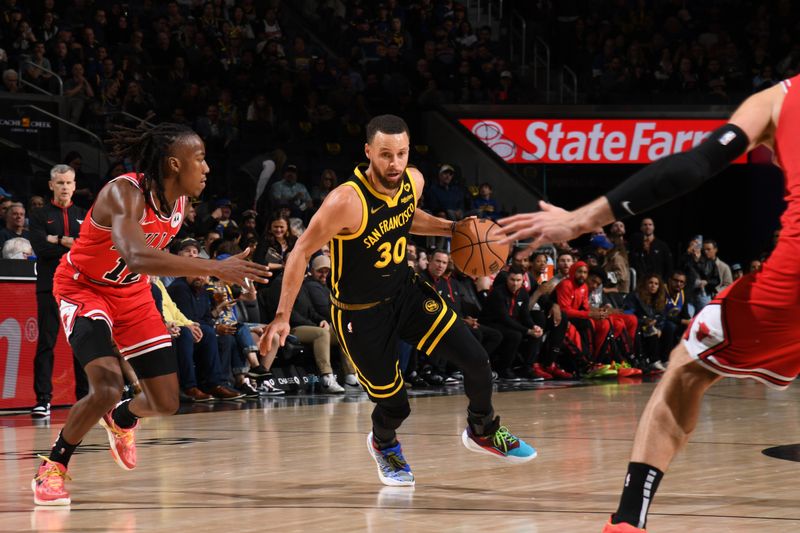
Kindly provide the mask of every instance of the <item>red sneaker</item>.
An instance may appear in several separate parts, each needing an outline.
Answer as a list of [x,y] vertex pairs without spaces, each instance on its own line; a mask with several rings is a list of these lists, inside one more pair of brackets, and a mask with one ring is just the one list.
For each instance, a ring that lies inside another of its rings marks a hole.
[[553,379],[553,375],[543,369],[539,363],[534,363],[532,366],[532,371],[535,377],[542,378],[546,380],[550,380]]
[[646,533],[645,529],[638,528],[630,524],[624,522],[617,524],[612,524],[611,519],[609,519],[602,531],[602,533]]
[[136,465],[136,450],[135,437],[134,433],[139,424],[139,421],[131,428],[126,429],[120,428],[114,422],[112,417],[113,409],[105,414],[100,421],[100,425],[106,429],[109,441],[111,454],[117,464],[125,470],[132,470]]
[[33,478],[31,486],[34,493],[34,503],[37,505],[47,505],[51,506],[64,505],[70,505],[71,501],[70,495],[65,486],[65,480],[71,479],[67,473],[67,468],[62,464],[41,456],[43,460],[38,469],[36,476]]
[[545,370],[550,374],[557,379],[572,379],[574,378],[573,374],[560,368],[554,362]]

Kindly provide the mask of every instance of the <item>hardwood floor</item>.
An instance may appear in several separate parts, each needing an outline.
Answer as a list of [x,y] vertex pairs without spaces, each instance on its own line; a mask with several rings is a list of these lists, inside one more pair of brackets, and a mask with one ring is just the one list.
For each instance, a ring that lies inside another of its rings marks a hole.
[[[598,533],[617,504],[635,424],[654,384],[609,384],[503,392],[495,395],[496,410],[513,431],[538,447],[540,457],[522,466],[507,466],[494,458],[472,454],[460,444],[466,402],[462,394],[412,397],[413,414],[401,429],[400,440],[418,481],[415,489],[384,487],[378,480],[373,462],[365,448],[365,435],[369,431],[371,406],[364,394],[344,398],[306,397],[197,406],[189,413],[168,418],[145,420],[138,434],[139,466],[129,473],[118,468],[109,457],[104,431],[97,427],[88,436],[70,464],[72,504],[68,509],[33,508],[30,480],[37,462],[31,450],[46,454],[67,412],[55,410],[50,425],[35,425],[28,415],[0,416],[0,531],[124,532],[143,531],[199,532],[294,531],[479,531],[542,533],[581,532]],[[714,387],[705,402],[696,434],[665,477],[652,506],[648,532],[800,532],[800,443],[800,391],[772,392],[757,384],[727,380]],[[789,461],[763,454],[764,450],[782,445],[771,453]]]

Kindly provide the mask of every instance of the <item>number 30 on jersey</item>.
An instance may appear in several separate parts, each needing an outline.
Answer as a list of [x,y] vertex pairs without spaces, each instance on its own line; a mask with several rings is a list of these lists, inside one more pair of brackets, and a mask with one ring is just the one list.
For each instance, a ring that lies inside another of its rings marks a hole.
[[377,249],[380,254],[380,259],[373,264],[377,268],[384,268],[392,262],[399,264],[404,260],[406,252],[406,237],[402,236],[394,243],[394,247],[390,242],[383,242]]

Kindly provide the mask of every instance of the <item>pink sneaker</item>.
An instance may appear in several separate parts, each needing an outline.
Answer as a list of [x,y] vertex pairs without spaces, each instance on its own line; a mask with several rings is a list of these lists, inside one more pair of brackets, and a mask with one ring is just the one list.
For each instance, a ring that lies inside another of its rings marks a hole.
[[139,424],[139,420],[132,428],[127,429],[119,428],[114,422],[112,417],[113,409],[105,414],[100,421],[100,425],[106,429],[109,441],[111,454],[118,465],[125,470],[131,470],[135,468],[136,464],[136,456],[135,431]]
[[62,464],[41,456],[43,460],[38,469],[36,476],[33,478],[31,486],[34,493],[34,503],[37,505],[60,506],[70,505],[71,501],[70,495],[65,486],[65,481],[71,479],[67,473],[67,468]]

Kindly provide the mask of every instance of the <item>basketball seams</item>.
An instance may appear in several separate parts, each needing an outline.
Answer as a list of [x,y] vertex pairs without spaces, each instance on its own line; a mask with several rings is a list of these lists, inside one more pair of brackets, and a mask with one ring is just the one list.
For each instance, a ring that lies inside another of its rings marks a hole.
[[[474,233],[478,240],[477,247],[479,251],[480,255],[481,263],[481,270],[485,275],[486,268],[486,264],[483,252],[483,244],[480,240],[480,234],[477,223],[478,219],[473,219],[472,221],[474,228]],[[485,232],[484,237],[485,239]]]
[[[508,253],[496,244],[500,239],[493,236],[493,230],[497,224],[489,220],[483,219],[473,219],[465,226],[465,230],[456,229],[453,233],[450,253],[459,270],[471,275],[491,275],[490,264],[495,262],[495,257],[500,265],[504,264]],[[480,252],[475,253],[476,247]],[[486,247],[486,252],[482,249]]]

